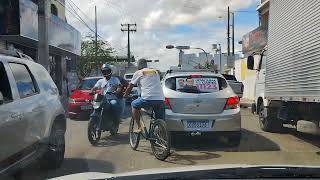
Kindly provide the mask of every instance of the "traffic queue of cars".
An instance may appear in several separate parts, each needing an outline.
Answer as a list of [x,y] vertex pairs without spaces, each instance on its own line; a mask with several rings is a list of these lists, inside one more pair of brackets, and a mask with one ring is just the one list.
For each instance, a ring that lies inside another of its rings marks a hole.
[[[218,74],[207,70],[176,70],[168,70],[162,79],[163,89],[165,97],[166,113],[166,120],[169,131],[176,133],[190,134],[192,137],[211,132],[222,133],[228,138],[229,142],[236,145],[240,143],[241,137],[241,121],[239,96],[242,97],[243,87],[242,82],[237,82],[233,75]],[[69,99],[68,109],[70,118],[83,118],[87,119],[92,111],[92,107],[91,102],[93,97],[89,94],[90,90],[101,77],[92,77],[84,79],[72,93]],[[124,79],[130,82],[134,73],[128,73],[124,75]],[[139,91],[137,86],[132,91],[132,95],[138,96]]]
[[[30,58],[18,52],[0,51],[0,146],[0,176],[13,172],[27,165],[36,160],[40,160],[41,166],[47,168],[59,168],[63,161],[65,150],[66,114],[60,100],[58,89],[45,68],[35,62]],[[233,143],[238,145],[241,139],[241,122],[239,98],[232,89],[223,75],[207,71],[195,70],[196,71],[170,70],[162,77],[162,84],[165,97],[166,115],[166,122],[169,131],[174,132],[188,134],[195,136],[203,133],[216,132],[222,132]],[[70,118],[88,118],[92,110],[92,97],[89,93],[91,89],[101,77],[89,77],[83,79],[79,84],[76,89],[73,89],[68,102],[68,114]],[[123,77],[130,83],[133,74],[127,74]],[[137,89],[131,93],[136,97],[138,96]]]

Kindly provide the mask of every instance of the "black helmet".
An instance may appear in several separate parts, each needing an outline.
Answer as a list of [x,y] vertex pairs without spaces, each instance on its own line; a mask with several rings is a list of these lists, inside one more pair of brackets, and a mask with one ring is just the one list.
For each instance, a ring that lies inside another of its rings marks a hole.
[[105,76],[107,76],[112,75],[112,71],[111,66],[107,64],[103,64],[101,68],[101,73]]

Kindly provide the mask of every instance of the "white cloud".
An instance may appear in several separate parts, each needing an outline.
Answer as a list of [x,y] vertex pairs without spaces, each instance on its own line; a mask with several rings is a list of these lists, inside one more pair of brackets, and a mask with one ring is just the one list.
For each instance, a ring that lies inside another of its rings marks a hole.
[[[159,68],[164,69],[172,65],[176,65],[178,60],[178,52],[174,50],[165,50],[165,44],[188,45],[202,47],[211,53],[211,44],[220,42],[225,50],[226,48],[226,28],[218,17],[220,16],[225,17],[228,4],[232,10],[236,10],[247,7],[255,3],[257,0],[203,0],[199,1],[193,0],[73,0],[80,8],[91,20],[90,26],[94,28],[92,21],[94,20],[94,6],[97,5],[98,15],[98,32],[104,39],[109,41],[116,50],[118,50],[118,54],[126,55],[127,38],[127,34],[120,31],[120,23],[137,23],[137,32],[131,35],[131,51],[135,56],[156,59],[160,59]],[[240,49],[238,42],[241,36],[256,27],[247,27],[243,25],[236,26],[236,49]],[[77,28],[82,32],[88,32],[88,29],[67,12],[67,16],[68,22]],[[188,25],[192,27],[193,31],[189,33],[180,33],[174,30],[176,25]],[[212,21],[220,22],[222,26],[215,28],[208,26],[208,22],[214,22]]]

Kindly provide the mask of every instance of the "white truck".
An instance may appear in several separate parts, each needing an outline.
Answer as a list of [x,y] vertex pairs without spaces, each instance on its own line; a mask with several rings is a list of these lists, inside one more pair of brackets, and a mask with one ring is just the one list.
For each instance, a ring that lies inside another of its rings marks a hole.
[[[296,125],[299,120],[304,120],[314,122],[319,128],[320,112],[320,16],[320,4],[319,0],[270,0],[269,20],[268,31],[268,46],[261,52],[255,53],[254,56],[249,56],[247,60],[248,69],[256,70],[257,76],[255,91],[256,100],[252,107],[255,112],[259,115],[260,126],[262,130],[272,132],[280,132],[284,124],[289,124]],[[258,63],[255,63],[254,59],[258,59]]]

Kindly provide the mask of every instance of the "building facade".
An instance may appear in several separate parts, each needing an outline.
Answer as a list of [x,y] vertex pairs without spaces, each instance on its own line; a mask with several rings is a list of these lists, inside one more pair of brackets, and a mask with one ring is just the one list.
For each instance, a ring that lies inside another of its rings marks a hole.
[[[49,53],[49,71],[59,90],[61,97],[67,97],[70,91],[70,87],[77,83],[77,79],[75,78],[75,62],[80,53],[81,44],[80,41],[81,36],[79,32],[67,22],[65,15],[65,0],[51,0],[48,8],[50,11],[48,27]],[[0,49],[17,50],[33,58],[38,63],[38,57],[38,0],[2,0],[0,3]]]
[[[238,73],[242,79],[244,86],[244,93],[243,97],[245,98],[254,100],[255,94],[256,71],[251,70],[247,70],[246,59],[247,56],[252,55],[255,53],[257,53],[261,52],[263,48],[267,45],[268,33],[269,12],[269,8],[270,0],[261,0],[259,5],[257,8],[257,10],[259,14],[259,27],[249,32],[242,37],[242,49],[244,56],[244,58],[239,60],[237,66],[242,68],[237,69],[241,72],[238,72]],[[258,56],[254,56],[255,58],[256,63],[258,63]]]

